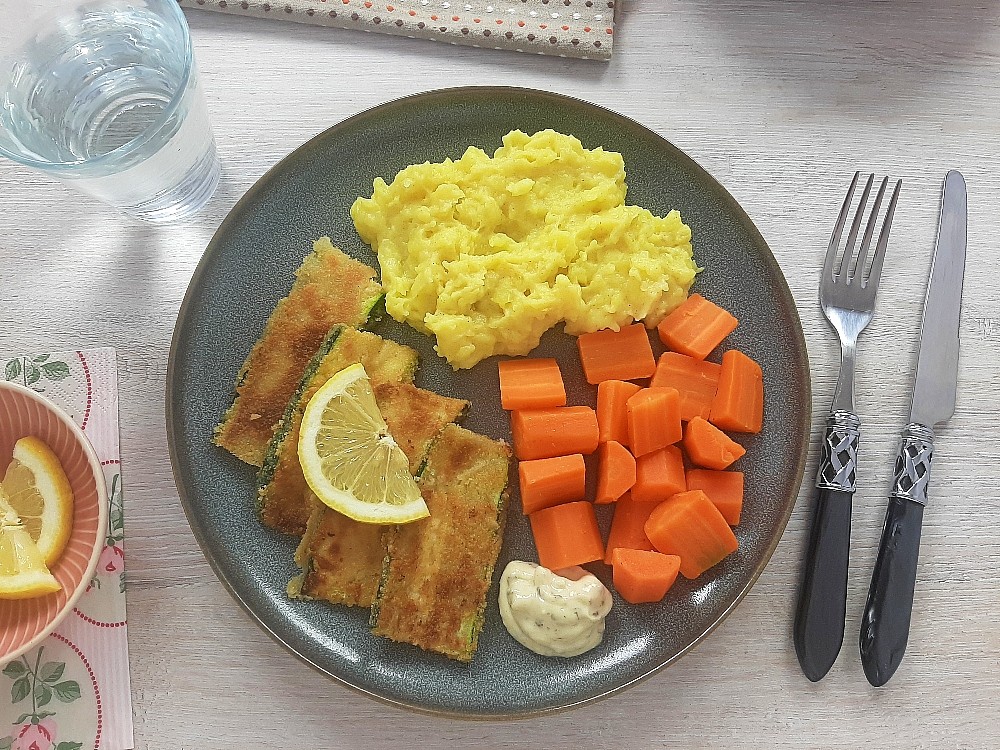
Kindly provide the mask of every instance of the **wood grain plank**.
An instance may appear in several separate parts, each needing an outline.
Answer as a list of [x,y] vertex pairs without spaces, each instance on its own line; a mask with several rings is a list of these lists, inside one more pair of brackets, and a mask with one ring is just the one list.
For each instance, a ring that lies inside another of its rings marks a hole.
[[[184,228],[156,229],[136,224],[44,177],[9,163],[0,163],[0,344],[4,351],[114,345],[121,364],[123,473],[126,483],[131,651],[137,748],[304,747],[497,747],[858,748],[992,748],[1000,745],[994,707],[1000,697],[1000,632],[995,625],[1000,589],[997,416],[1000,273],[1000,6],[975,1],[633,0],[620,3],[615,56],[609,64],[451,47],[429,42],[189,12],[189,19],[224,167],[222,186],[205,212]],[[856,499],[846,643],[829,676],[814,686],[802,676],[791,648],[791,621],[808,523],[816,448],[811,445],[805,487],[772,562],[740,607],[708,640],[675,665],[622,694],[579,710],[521,723],[471,723],[406,713],[346,689],[295,660],[251,621],[215,579],[183,516],[167,457],[163,405],[166,359],[174,319],[192,272],[214,230],[239,197],[278,159],[326,127],[383,101],[429,89],[468,84],[524,85],[583,97],[640,121],[674,142],[716,175],[748,211],[775,252],[798,303],[813,372],[814,428],[818,429],[831,400],[839,352],[815,302],[818,266],[844,190],[855,169],[870,169],[904,178],[877,314],[859,347],[858,405],[864,424],[861,480]],[[940,434],[923,540],[909,649],[898,674],[883,690],[870,689],[859,666],[856,637],[880,531],[896,436],[906,414],[923,296],[936,226],[940,180],[949,167],[964,170],[971,200],[958,410]]]

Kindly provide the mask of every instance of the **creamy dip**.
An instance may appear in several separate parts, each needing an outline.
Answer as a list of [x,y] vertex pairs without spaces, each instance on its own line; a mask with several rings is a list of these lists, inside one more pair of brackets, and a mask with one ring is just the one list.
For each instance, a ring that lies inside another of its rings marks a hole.
[[522,561],[512,561],[506,567],[500,579],[499,607],[503,622],[510,634],[521,644],[540,655],[568,657],[579,655],[595,647],[601,642],[605,628],[605,618],[612,606],[612,595],[596,577],[579,567],[567,569],[557,574],[542,566]]

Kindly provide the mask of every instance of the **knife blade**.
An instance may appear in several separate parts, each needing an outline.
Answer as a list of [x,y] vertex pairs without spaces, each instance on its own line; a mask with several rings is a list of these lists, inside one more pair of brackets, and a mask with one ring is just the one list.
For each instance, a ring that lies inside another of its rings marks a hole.
[[923,513],[926,502],[934,444],[934,426],[952,417],[955,409],[958,379],[959,330],[967,239],[967,191],[963,176],[955,170],[948,172],[944,180],[937,238],[925,298],[916,371],[911,399],[909,422],[902,431],[882,534],[863,616],[859,643],[862,663],[867,678],[874,687],[883,685],[892,677],[902,660],[908,639]]

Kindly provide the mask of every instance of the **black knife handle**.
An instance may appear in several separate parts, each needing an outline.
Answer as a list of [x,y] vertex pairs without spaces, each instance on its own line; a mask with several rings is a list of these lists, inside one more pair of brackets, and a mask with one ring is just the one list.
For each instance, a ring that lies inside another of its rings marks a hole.
[[868,681],[874,686],[882,686],[891,678],[901,662],[907,645],[916,575],[922,522],[933,451],[933,431],[921,425],[911,424],[904,428],[902,443],[896,461],[893,484],[862,622],[859,644],[862,664]]
[[857,451],[860,435],[860,419],[851,412],[838,410],[829,417],[825,430],[816,482],[818,490],[793,631],[794,646],[802,670],[810,681],[818,681],[827,673],[837,658],[844,636],[851,527],[852,500],[856,481]]

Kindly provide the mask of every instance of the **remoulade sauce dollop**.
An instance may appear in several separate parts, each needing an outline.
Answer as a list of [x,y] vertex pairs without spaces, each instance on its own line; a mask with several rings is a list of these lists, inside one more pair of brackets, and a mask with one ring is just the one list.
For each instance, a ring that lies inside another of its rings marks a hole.
[[605,619],[612,606],[613,601],[611,593],[594,575],[579,567],[569,568],[556,573],[539,565],[522,561],[512,561],[505,568],[500,580],[499,606],[502,619],[510,635],[527,648],[543,656],[573,657],[589,651],[601,642],[605,628]]

